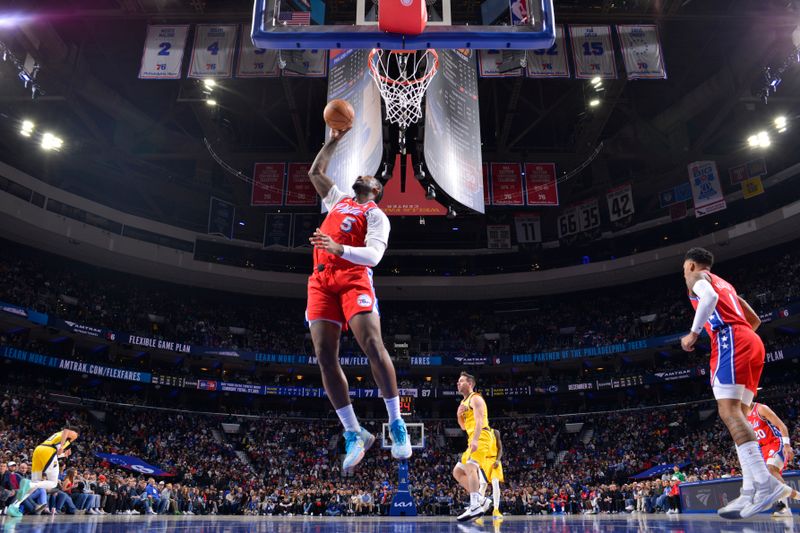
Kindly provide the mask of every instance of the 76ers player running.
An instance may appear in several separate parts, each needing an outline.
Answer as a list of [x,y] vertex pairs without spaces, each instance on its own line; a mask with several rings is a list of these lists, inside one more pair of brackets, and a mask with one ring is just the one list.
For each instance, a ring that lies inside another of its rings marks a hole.
[[[792,461],[794,454],[790,440],[788,428],[772,409],[765,405],[760,403],[745,406],[743,402],[744,411],[748,421],[755,432],[763,457],[772,476],[784,483],[782,473],[788,463]],[[772,515],[779,517],[791,517],[792,513],[787,498],[780,501],[781,509]],[[792,495],[792,499],[800,496],[795,491]]]
[[327,217],[309,240],[315,249],[313,271],[309,279],[306,315],[325,390],[345,429],[346,454],[342,470],[351,470],[363,459],[365,452],[375,441],[375,437],[360,426],[350,401],[348,384],[339,362],[338,355],[341,330],[349,327],[369,360],[373,376],[383,396],[389,416],[393,458],[408,459],[412,451],[405,424],[400,415],[398,390],[394,367],[382,340],[377,299],[373,288],[371,268],[379,263],[387,246],[390,227],[388,218],[377,206],[383,191],[381,183],[372,176],[358,176],[353,185],[355,198],[340,190],[325,173],[338,142],[347,131],[332,130],[330,138],[318,154],[308,175],[328,211]]
[[744,405],[750,405],[755,395],[763,368],[765,351],[762,341],[754,331],[760,324],[760,319],[746,301],[738,296],[733,286],[710,272],[714,259],[712,253],[702,248],[692,248],[686,253],[683,270],[691,302],[696,311],[690,333],[681,339],[683,350],[692,351],[701,331],[705,327],[712,344],[710,366],[712,387],[720,416],[734,440],[743,474],[743,484],[740,496],[718,511],[721,517],[729,519],[747,518],[768,509],[777,501],[791,495],[792,489],[769,474],[761,453],[756,436],[745,415]]

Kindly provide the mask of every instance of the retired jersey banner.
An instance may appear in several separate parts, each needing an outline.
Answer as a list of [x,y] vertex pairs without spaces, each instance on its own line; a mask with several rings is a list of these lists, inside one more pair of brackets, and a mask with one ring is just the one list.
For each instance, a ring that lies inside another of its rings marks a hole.
[[555,206],[559,205],[558,191],[555,163],[525,163],[525,175],[527,194],[527,205],[534,206]]
[[326,77],[327,73],[328,59],[327,50],[321,49],[310,49],[308,50],[283,50],[280,54],[280,59],[284,63],[281,67],[284,76],[293,77]]
[[600,218],[599,207],[597,199],[594,198],[583,202],[576,206],[579,219],[579,231],[583,232],[600,227]]
[[250,24],[241,25],[239,44],[239,50],[236,73],[236,77],[243,78],[279,77],[280,73],[278,66],[278,50],[269,50],[261,48],[255,48],[250,37]]
[[632,190],[631,184],[630,183],[617,187],[608,191],[606,197],[608,205],[609,214],[609,218],[611,222],[626,218],[634,214],[634,208]]
[[252,187],[251,192],[251,206],[279,206],[283,205],[285,163],[256,163],[254,166]]
[[318,196],[308,176],[308,172],[310,168],[310,163],[288,163],[287,183],[286,206],[315,206],[318,202]]
[[742,190],[744,199],[749,199],[764,193],[764,189],[761,177],[757,176],[756,177],[750,178],[742,182]]
[[580,229],[579,220],[579,213],[575,207],[562,211],[557,220],[557,231],[559,239],[579,233]]
[[611,33],[611,26],[595,26],[569,25],[569,31],[577,79],[591,79],[597,77],[607,79],[616,79],[617,75]]
[[148,25],[139,75],[139,79],[181,79],[182,62],[189,29],[189,25]]
[[273,214],[267,214],[265,218],[265,226],[263,243],[264,247],[274,246],[289,247],[290,243],[292,214],[284,213],[275,213]]
[[688,164],[688,173],[693,195],[695,214],[697,218],[725,209],[726,205],[715,161],[698,161]]
[[294,217],[294,222],[292,234],[292,247],[311,247],[309,239],[313,234],[315,230],[320,224],[320,218],[318,214],[296,214]]
[[235,205],[212,196],[210,200],[208,227],[208,234],[215,234],[220,235],[226,238],[231,239],[233,235],[233,231],[235,214]]
[[500,206],[524,206],[523,187],[521,169],[519,163],[491,163],[491,180],[493,205]]
[[491,192],[490,186],[489,167],[489,163],[482,163],[483,182],[484,194],[484,205],[486,206],[491,205],[491,200],[490,196]]
[[570,71],[567,56],[565,33],[563,25],[556,25],[556,37],[554,45],[548,49],[532,50],[527,50],[527,58],[526,73],[528,77],[535,78],[570,78]]
[[617,31],[620,42],[628,80],[641,79],[663,79],[667,78],[658,30],[656,25],[642,24],[638,25],[617,25]]
[[195,36],[191,62],[188,77],[193,78],[228,78],[232,76],[233,66],[233,56],[236,44],[237,25],[196,25]]
[[524,214],[519,214],[514,216],[517,241],[519,243],[538,243],[542,242],[541,225],[540,215]]
[[522,75],[525,56],[525,52],[517,50],[498,50],[487,49],[478,51],[479,72],[481,77],[517,77]]

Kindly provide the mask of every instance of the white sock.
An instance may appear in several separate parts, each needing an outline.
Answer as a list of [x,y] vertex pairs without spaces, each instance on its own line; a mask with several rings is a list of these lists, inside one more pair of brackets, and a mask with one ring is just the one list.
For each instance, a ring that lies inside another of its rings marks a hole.
[[399,401],[399,396],[395,396],[395,397],[387,399],[385,398],[384,400],[389,418],[389,424],[401,418]]
[[754,489],[753,481],[753,477],[748,466],[746,466],[746,462],[742,453],[739,446],[736,446],[737,454],[742,471],[743,482],[742,486],[742,490],[750,491]]
[[336,412],[341,422],[344,427],[345,431],[359,432],[361,429],[355,413],[352,404],[347,404],[349,405],[336,410]]
[[485,497],[485,493],[488,485],[486,482],[482,481],[481,482],[479,487],[479,491],[478,491],[481,496],[481,497]]
[[499,480],[495,478],[492,480],[493,494],[492,492],[493,504],[494,510],[499,510],[500,504],[500,489]]
[[739,455],[743,470],[749,470],[754,482],[761,484],[766,482],[770,479],[770,474],[767,468],[757,442],[752,440],[736,447]]
[[480,504],[481,498],[480,494],[477,492],[472,492],[474,493],[470,493],[470,507],[476,507]]

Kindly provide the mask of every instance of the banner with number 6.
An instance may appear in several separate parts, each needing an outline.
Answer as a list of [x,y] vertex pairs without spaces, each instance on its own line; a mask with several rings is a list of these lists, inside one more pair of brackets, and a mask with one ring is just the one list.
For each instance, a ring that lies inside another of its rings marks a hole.
[[597,77],[604,79],[617,79],[617,74],[610,26],[594,26],[569,26],[570,40],[572,47],[576,73],[576,77],[580,79],[591,79]]
[[169,26],[165,25],[148,25],[139,75],[139,79],[180,79],[183,56],[189,29],[188,25]]
[[231,78],[233,70],[233,56],[236,43],[237,25],[197,25],[195,32],[195,37],[188,77],[193,78]]
[[630,183],[609,190],[606,195],[609,213],[609,218],[611,222],[626,218],[634,214],[634,205],[633,201],[632,188]]

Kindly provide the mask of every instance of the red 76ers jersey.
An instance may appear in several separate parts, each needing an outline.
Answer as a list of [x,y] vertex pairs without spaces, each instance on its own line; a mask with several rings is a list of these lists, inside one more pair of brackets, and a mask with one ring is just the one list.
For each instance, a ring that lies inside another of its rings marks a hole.
[[[729,283],[718,276],[709,272],[705,273],[710,277],[712,287],[718,295],[718,301],[714,311],[709,318],[704,327],[712,341],[715,339],[714,333],[719,331],[729,326],[738,325],[751,327],[745,318],[744,312],[741,308],[735,288]],[[691,305],[696,309],[700,300],[694,294],[690,294]]]
[[775,447],[779,450],[782,449],[782,435],[779,429],[773,425],[767,420],[760,416],[757,410],[759,404],[755,403],[747,417],[748,421],[756,434],[758,441],[759,447]]
[[[328,209],[328,213],[320,228],[322,232],[330,237],[338,244],[356,247],[365,247],[367,239],[374,239],[388,245],[390,226],[388,218],[373,201],[361,205],[334,185],[323,200],[324,205]],[[321,249],[314,249],[314,266],[316,271],[317,265],[322,264],[344,268],[356,267],[367,268],[352,263],[342,258]]]

